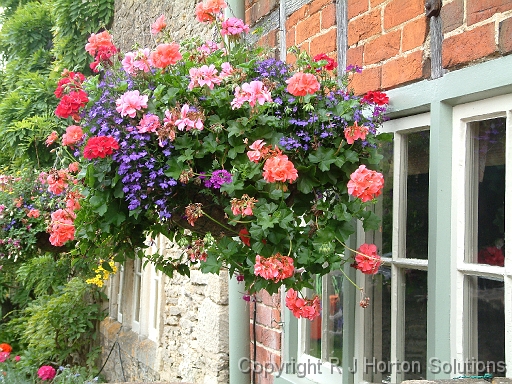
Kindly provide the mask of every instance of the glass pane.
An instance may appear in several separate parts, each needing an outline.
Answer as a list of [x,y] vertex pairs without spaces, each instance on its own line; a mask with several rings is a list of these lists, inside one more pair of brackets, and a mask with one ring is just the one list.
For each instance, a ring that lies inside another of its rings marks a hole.
[[392,237],[393,215],[393,169],[394,165],[393,148],[393,142],[388,142],[381,145],[380,149],[383,159],[380,164],[380,171],[384,177],[384,188],[382,193],[376,206],[376,214],[381,217],[381,231],[375,234],[375,242],[382,253],[382,256],[391,258],[392,254]]
[[477,122],[470,124],[472,155],[473,164],[471,169],[473,185],[469,195],[470,212],[472,209],[477,218],[469,217],[470,223],[477,223],[477,227],[470,232],[477,231],[478,236],[473,235],[469,241],[469,250],[478,250],[469,253],[468,257],[470,262],[504,266],[504,243],[505,221],[504,215],[505,201],[505,118],[498,118]]
[[[413,270],[404,270],[405,292],[405,313],[404,326],[405,332],[404,349],[404,365],[401,367],[403,371],[405,380],[426,379],[427,355],[426,356],[427,347],[427,271]],[[408,362],[406,366],[405,362]]]
[[[320,316],[311,321],[306,320],[302,323],[305,324],[306,330],[306,340],[305,353],[312,356],[321,359],[321,350],[322,328],[322,316]],[[318,295],[320,298],[323,307],[322,296],[322,277],[317,276],[313,284],[314,285],[314,289],[308,292],[308,296]]]
[[407,167],[408,171],[407,182],[407,217],[406,240],[406,258],[428,259],[428,213],[429,169],[429,131],[421,131],[413,133],[407,135]]
[[466,311],[469,321],[468,328],[467,355],[469,373],[478,374],[492,373],[497,376],[506,377],[505,356],[505,327],[504,304],[504,282],[473,276],[467,276],[469,294]]
[[[390,382],[391,378],[390,366],[387,362],[391,362],[391,271],[389,266],[381,266],[378,273],[374,276],[368,276],[366,283],[366,294],[370,299],[370,305],[364,309],[365,313],[365,356],[367,361],[362,362],[363,372],[363,379],[368,382],[377,383]],[[385,362],[385,364],[381,364],[373,366],[373,358],[377,362]]]
[[312,356],[329,362],[335,365],[341,365],[342,359],[342,341],[343,319],[342,302],[343,298],[341,289],[343,280],[341,272],[321,277],[317,277],[314,283],[314,290],[308,294],[311,296],[316,294],[320,297],[321,303],[321,315],[312,321],[305,321],[306,331],[306,344],[305,353]]
[[342,332],[343,331],[342,288],[343,276],[339,273],[334,273],[326,277],[328,285],[328,336],[328,344],[326,348],[326,360],[336,365],[341,365],[342,361],[342,347],[343,343]]

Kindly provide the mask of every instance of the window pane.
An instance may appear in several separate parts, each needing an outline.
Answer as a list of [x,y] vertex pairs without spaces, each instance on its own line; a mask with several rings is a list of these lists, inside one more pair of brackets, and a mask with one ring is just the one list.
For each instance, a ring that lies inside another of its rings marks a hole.
[[373,383],[382,383],[391,379],[390,365],[386,363],[391,361],[391,271],[389,266],[381,266],[378,273],[374,276],[368,276],[366,284],[366,293],[370,300],[370,305],[364,309],[366,325],[365,328],[365,358],[373,363],[373,358],[378,362],[385,362],[386,364],[380,364],[376,370],[364,361],[362,366],[371,368],[363,370],[363,377],[365,381]]
[[[470,237],[468,241],[468,261],[486,264],[504,266],[504,243],[505,221],[504,217],[505,195],[505,118],[500,118],[471,123],[470,128],[472,153],[469,158],[473,161],[470,167],[472,185],[468,195],[469,211],[473,216],[468,217],[469,223],[477,223],[477,228],[470,229]],[[477,230],[477,236],[473,235]]]
[[466,311],[470,315],[465,317],[469,319],[468,329],[467,358],[468,362],[474,362],[474,364],[469,366],[475,374],[493,373],[499,376],[505,377],[506,372],[504,363],[505,359],[505,327],[504,304],[504,282],[475,276],[467,276],[469,296]]
[[312,321],[305,321],[306,327],[306,344],[305,353],[336,365],[341,365],[342,357],[342,338],[343,320],[342,301],[343,299],[341,290],[343,281],[341,272],[319,277],[318,276],[314,284],[315,288],[311,294],[318,294],[321,301],[321,315]]
[[428,259],[428,206],[429,174],[429,131],[421,131],[413,133],[407,135],[407,168],[408,172],[407,181],[407,218],[406,241],[406,258]]
[[333,273],[327,277],[329,300],[328,303],[328,344],[325,353],[327,360],[336,365],[341,365],[342,361],[342,347],[343,343],[342,332],[343,328],[342,291],[342,283],[343,281],[341,273]]
[[[321,359],[321,350],[322,328],[322,316],[320,316],[311,321],[306,320],[302,323],[305,324],[306,330],[306,340],[305,353],[312,356]],[[308,293],[309,296],[316,294],[320,297],[321,302],[323,305],[322,298],[322,277],[317,276],[313,284],[315,288]]]
[[383,257],[391,257],[392,253],[392,237],[393,215],[393,169],[394,165],[393,148],[393,142],[382,143],[380,151],[383,156],[383,159],[380,164],[380,171],[384,177],[384,186],[383,191],[376,206],[376,214],[381,217],[381,231],[375,234],[375,243],[381,251]]
[[409,269],[404,271],[405,293],[405,312],[404,327],[405,331],[404,352],[404,361],[409,363],[402,366],[405,380],[422,379],[426,378],[427,357],[426,353],[427,347],[427,271]]

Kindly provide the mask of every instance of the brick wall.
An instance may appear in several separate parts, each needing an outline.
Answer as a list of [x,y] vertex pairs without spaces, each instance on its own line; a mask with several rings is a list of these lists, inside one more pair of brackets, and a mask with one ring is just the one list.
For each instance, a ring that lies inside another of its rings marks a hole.
[[[274,295],[270,295],[265,291],[260,291],[251,303],[251,324],[250,328],[251,344],[250,354],[255,372],[255,380],[254,384],[270,384],[274,381],[271,374],[281,363],[281,338],[282,334],[280,322],[281,318],[279,299],[279,294]],[[254,307],[256,304],[256,323],[254,327]],[[256,358],[254,358],[254,343],[256,343]],[[254,328],[256,336],[254,336]]]

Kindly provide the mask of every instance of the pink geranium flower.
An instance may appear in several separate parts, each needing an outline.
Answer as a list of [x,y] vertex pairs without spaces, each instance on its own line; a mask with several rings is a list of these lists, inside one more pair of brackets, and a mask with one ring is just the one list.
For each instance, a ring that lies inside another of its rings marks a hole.
[[158,116],[150,114],[145,114],[139,123],[137,127],[139,133],[147,133],[156,132],[157,130],[160,126],[160,122]]
[[262,151],[266,143],[263,140],[259,139],[261,140],[257,140],[251,145],[248,147],[253,150],[249,152],[248,150],[247,155],[250,161],[257,163],[258,163],[261,158],[263,157],[263,153]]
[[116,100],[116,110],[123,116],[127,115],[133,118],[136,116],[136,112],[143,108],[147,108],[148,96],[146,95],[141,95],[137,89],[133,91],[128,91]]
[[290,309],[295,317],[300,318],[306,318],[310,320],[313,320],[320,315],[320,301],[318,296],[316,296],[312,299],[305,299],[298,297],[298,292],[293,289],[289,289],[286,295],[285,303],[288,309]]
[[171,43],[169,44],[160,44],[156,47],[155,51],[150,54],[150,58],[152,65],[156,68],[164,68],[170,65],[173,65],[183,58],[179,51],[180,49],[180,45],[176,43]]
[[222,80],[217,74],[218,72],[214,65],[212,64],[208,66],[206,64],[199,68],[192,68],[189,70],[190,78],[190,82],[187,88],[190,90],[197,86],[201,86],[206,85],[212,90],[216,84],[220,84]]
[[359,247],[355,256],[355,268],[359,270],[365,274],[376,274],[378,271],[381,264],[381,258],[377,252],[377,248],[375,244],[368,244],[364,243]]
[[52,131],[52,132],[47,138],[45,142],[46,145],[49,146],[55,142],[58,138],[58,135],[56,131]]
[[344,130],[344,134],[348,144],[351,145],[353,144],[355,140],[362,139],[360,140],[365,140],[367,134],[369,130],[368,127],[364,126],[359,126],[357,121],[355,121],[353,126],[346,127]]
[[215,20],[215,15],[219,14],[228,6],[224,0],[204,0],[196,5],[196,17],[198,21],[203,22],[209,22]]
[[317,79],[315,75],[308,73],[298,72],[286,81],[287,85],[287,91],[294,96],[304,96],[308,94],[313,94],[320,89],[320,84]]
[[259,255],[256,256],[256,262],[254,266],[254,274],[263,278],[267,280],[271,280],[275,282],[279,282],[294,275],[294,267],[293,258],[276,253],[276,254],[270,257],[266,258]]
[[230,17],[222,22],[221,28],[221,34],[229,36],[236,36],[245,33],[249,32],[249,26],[244,23],[243,20],[234,17]]
[[253,107],[257,104],[262,105],[266,102],[272,102],[271,92],[267,89],[263,82],[259,81],[252,81],[249,83],[244,83],[241,88],[236,86],[235,93],[235,97],[231,104],[233,109],[237,109],[241,107],[244,102],[248,102],[251,107]]
[[84,135],[83,131],[81,127],[76,125],[71,125],[66,128],[66,132],[62,137],[62,144],[68,146],[72,146],[78,142],[82,139]]
[[161,30],[167,27],[167,25],[165,21],[165,15],[161,15],[161,16],[157,18],[157,19],[151,26],[151,34],[155,34],[154,35],[158,34]]
[[140,50],[136,52],[127,52],[124,58],[121,63],[124,70],[128,73],[132,75],[136,74],[138,70],[141,71],[148,72],[151,70],[150,59],[150,50],[147,48]]
[[347,185],[349,194],[360,199],[364,202],[370,201],[381,194],[384,183],[384,179],[382,173],[367,169],[365,165],[360,165],[358,169],[351,174],[350,179]]
[[263,169],[264,170],[263,175],[264,180],[268,182],[274,182],[279,181],[283,182],[296,180],[298,176],[298,173],[293,164],[286,155],[276,155],[266,160]]
[[113,46],[112,37],[108,31],[104,31],[98,34],[92,33],[88,39],[88,43],[85,45],[85,49],[91,56],[95,57],[97,51],[104,47],[109,47]]
[[181,110],[180,117],[176,120],[175,120],[174,124],[181,132],[184,128],[188,131],[191,129],[203,130],[203,122],[199,117],[195,116],[197,113],[191,110],[189,104],[184,104]]
[[68,240],[74,240],[75,230],[74,223],[75,215],[72,211],[60,209],[51,214],[51,221],[49,227],[50,236],[49,239],[50,243],[55,246],[61,246],[65,244]]
[[38,369],[37,373],[40,379],[44,381],[48,380],[52,380],[56,375],[56,371],[53,367],[47,365],[43,366],[42,366]]

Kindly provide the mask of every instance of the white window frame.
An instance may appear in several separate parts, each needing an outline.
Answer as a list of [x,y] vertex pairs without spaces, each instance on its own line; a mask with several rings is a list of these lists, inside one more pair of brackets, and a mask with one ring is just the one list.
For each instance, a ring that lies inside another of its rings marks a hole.
[[[399,228],[406,228],[407,209],[406,205],[407,183],[403,175],[407,175],[407,134],[422,131],[429,131],[430,123],[430,112],[385,122],[379,131],[383,133],[393,133],[393,191],[399,191],[393,194],[392,257],[382,257],[383,265],[391,266],[391,351],[390,358],[391,362],[404,362],[404,336],[405,299],[403,269],[428,270],[428,260],[407,258],[405,256],[406,231]],[[355,343],[354,357],[358,364],[354,377],[354,383],[363,382],[364,370],[363,363],[368,356],[365,356],[364,344],[365,336],[365,310],[356,310],[356,340],[362,340]],[[396,371],[396,367],[392,366],[390,382],[395,383],[403,381],[403,375]],[[358,245],[374,235],[378,236],[381,234],[365,234],[360,227],[358,231]],[[356,283],[360,286],[364,286],[366,277],[358,273]]]
[[136,257],[133,264],[134,266],[133,287],[132,306],[132,329],[134,332],[141,333],[141,322],[142,318],[143,310],[141,303],[143,295],[143,269],[142,265],[143,263],[142,259]]
[[[465,310],[452,311],[451,334],[456,336],[452,339],[452,359],[462,362],[467,358],[469,346],[468,326],[467,299],[467,294],[464,281],[466,276],[476,276],[498,278],[504,280],[505,342],[505,362],[507,367],[512,367],[512,327],[506,325],[512,325],[512,194],[512,95],[504,95],[483,100],[455,106],[453,110],[453,137],[452,202],[452,230],[454,237],[452,253],[452,282],[452,308],[465,308]],[[470,216],[467,193],[461,198],[461,192],[467,189],[465,176],[468,175],[467,148],[469,129],[468,124],[472,122],[490,119],[499,117],[506,118],[505,189],[505,245],[505,267],[487,265],[467,262],[464,255],[473,250],[468,250],[467,233],[474,233],[474,223],[470,223]],[[466,145],[456,145],[456,143],[466,143]]]
[[148,338],[154,341],[158,341],[159,336],[160,318],[160,305],[162,294],[162,272],[157,270],[154,266],[151,269],[151,282],[149,302],[148,311],[149,318],[148,325]]
[[118,283],[119,281],[117,296],[117,313],[116,317],[118,322],[123,323],[123,313],[124,309],[123,300],[123,296],[125,277],[125,269],[124,264],[120,264],[119,267],[119,278]]

